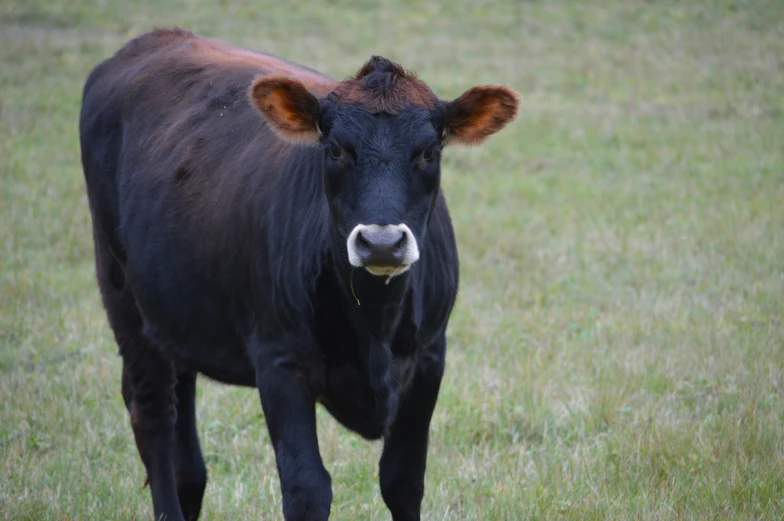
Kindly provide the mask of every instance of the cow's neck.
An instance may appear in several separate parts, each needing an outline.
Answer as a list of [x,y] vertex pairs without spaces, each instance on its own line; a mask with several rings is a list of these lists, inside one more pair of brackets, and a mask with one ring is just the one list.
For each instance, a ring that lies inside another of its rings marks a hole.
[[364,361],[376,402],[376,412],[386,434],[397,410],[398,390],[394,387],[390,373],[393,355],[391,345],[402,319],[406,313],[406,306],[410,303],[411,281],[409,272],[397,276],[387,281],[386,277],[373,276],[363,268],[356,268],[337,259],[335,265],[335,273],[339,287],[344,288],[343,299],[356,335],[360,342],[360,355]]
[[390,280],[387,285],[385,279],[372,275],[365,270],[355,268],[353,272],[354,284],[354,295],[360,301],[353,312],[355,327],[358,334],[365,339],[366,352],[363,353],[376,403],[376,412],[379,420],[382,424],[385,435],[394,418],[397,408],[399,390],[395,388],[391,377],[392,351],[392,342],[405,310],[406,296],[410,290],[409,273],[403,274]]
[[344,238],[340,237],[333,228],[330,232],[331,236],[330,247],[331,267],[346,305],[351,311],[350,315],[354,321],[360,321],[362,327],[366,328],[381,341],[394,333],[395,323],[407,300],[407,295],[411,290],[410,270],[400,275],[391,278],[373,275],[363,268],[354,267],[349,263]]

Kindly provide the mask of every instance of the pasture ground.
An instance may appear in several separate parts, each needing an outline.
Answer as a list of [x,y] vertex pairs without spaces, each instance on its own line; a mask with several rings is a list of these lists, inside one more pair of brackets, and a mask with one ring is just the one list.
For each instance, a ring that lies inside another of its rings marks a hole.
[[[417,72],[445,99],[483,81],[510,84],[525,96],[519,121],[480,149],[447,151],[443,179],[461,246],[462,290],[451,324],[447,373],[433,425],[424,513],[427,520],[592,520],[781,519],[784,515],[784,4],[779,0],[475,2],[353,1],[310,2],[173,0],[169,1],[4,0],[0,5],[0,474],[0,518],[17,520],[152,519],[149,494],[120,395],[120,364],[94,281],[90,224],[79,160],[77,124],[82,84],[92,66],[151,25],[176,25],[295,60],[342,78],[354,72],[372,53],[390,56]],[[202,519],[281,519],[278,479],[256,392],[201,381],[198,401],[199,429],[210,476]],[[319,436],[334,485],[333,519],[388,520],[376,483],[379,446],[347,432],[319,410]]]

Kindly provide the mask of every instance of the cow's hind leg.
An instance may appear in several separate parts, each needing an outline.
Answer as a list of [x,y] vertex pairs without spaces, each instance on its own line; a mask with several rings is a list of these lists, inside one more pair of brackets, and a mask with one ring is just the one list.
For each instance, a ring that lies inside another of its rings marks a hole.
[[[195,521],[199,518],[202,502],[207,481],[207,474],[196,430],[195,395],[196,374],[181,371],[178,375],[175,390],[177,402],[177,412],[175,426],[174,470],[178,498],[183,516],[186,521]],[[125,404],[130,414],[133,401],[133,392],[130,374],[127,370],[123,370],[122,379],[122,391]]]
[[98,278],[105,309],[123,360],[122,392],[124,401],[130,413],[131,423],[138,451],[146,469],[152,497],[156,520],[184,521],[178,498],[174,472],[175,424],[175,391],[176,375],[171,362],[164,357],[158,347],[151,343],[142,333],[142,320],[131,292],[126,286],[123,270],[119,263],[109,252],[100,235],[96,233],[96,261]]
[[175,426],[175,432],[176,444],[174,462],[177,489],[180,505],[184,516],[187,521],[196,521],[199,516],[207,480],[207,474],[198,438],[196,424],[195,396],[196,392],[196,374],[188,372],[179,372],[177,379],[176,389],[177,407],[177,418]]
[[129,408],[132,427],[138,451],[146,470],[151,493],[156,520],[182,521],[183,517],[178,498],[174,468],[175,440],[175,373],[171,363],[163,357],[155,346],[141,336],[134,335],[118,341],[123,358],[124,370],[129,378],[132,394]]

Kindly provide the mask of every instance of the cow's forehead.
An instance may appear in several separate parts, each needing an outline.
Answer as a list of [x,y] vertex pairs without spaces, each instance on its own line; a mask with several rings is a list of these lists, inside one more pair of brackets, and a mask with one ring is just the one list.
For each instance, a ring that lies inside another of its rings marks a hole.
[[429,111],[420,107],[409,107],[396,114],[381,113],[377,114],[370,113],[356,105],[344,107],[335,111],[332,129],[332,134],[339,139],[351,141],[355,146],[378,144],[385,141],[385,146],[393,145],[404,148],[408,145],[418,145],[421,141],[435,139],[438,135]]

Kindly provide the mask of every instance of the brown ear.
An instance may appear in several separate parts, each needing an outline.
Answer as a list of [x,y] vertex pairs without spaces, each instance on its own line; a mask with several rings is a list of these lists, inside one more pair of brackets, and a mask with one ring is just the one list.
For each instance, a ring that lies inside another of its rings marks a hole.
[[318,125],[319,101],[299,81],[286,77],[262,76],[253,81],[249,91],[250,98],[257,109],[264,117],[277,134],[288,141],[309,142],[317,141],[319,133]]
[[518,110],[520,96],[515,91],[503,86],[484,85],[471,88],[458,98],[447,104],[444,129],[445,137],[445,143],[478,144],[491,135],[499,131],[516,117]]

